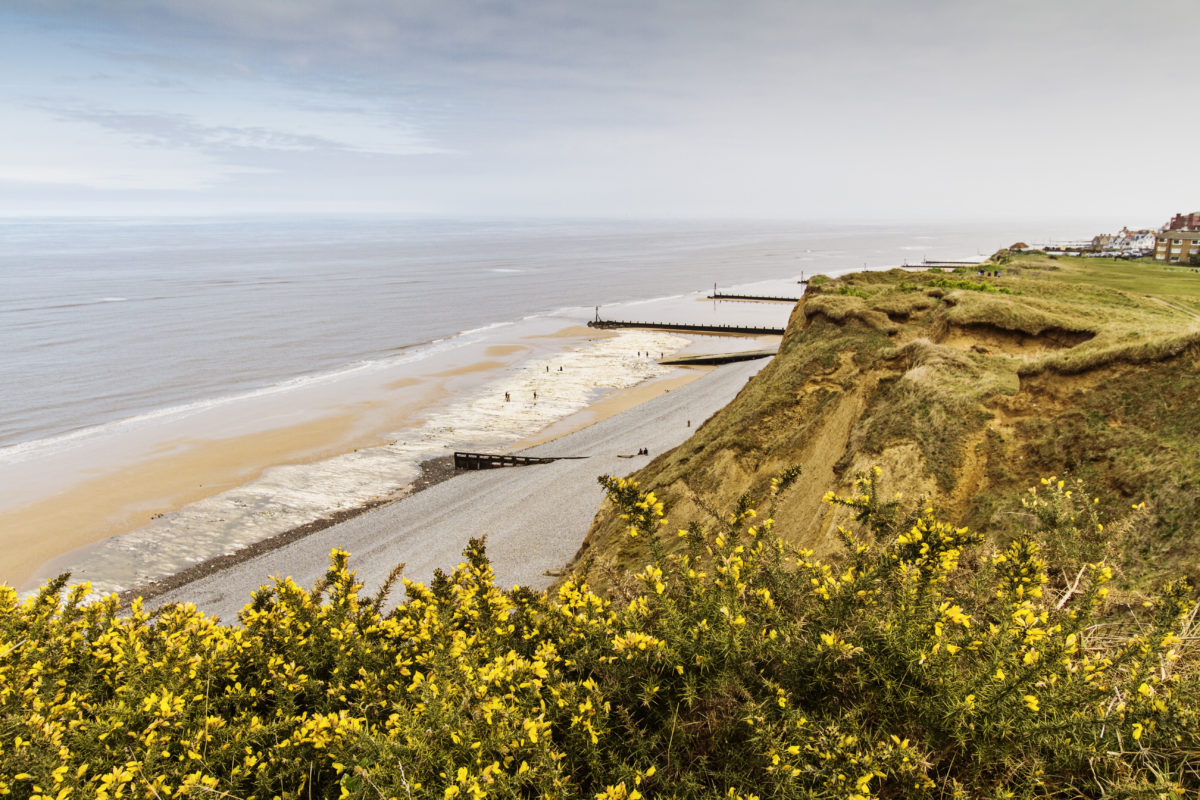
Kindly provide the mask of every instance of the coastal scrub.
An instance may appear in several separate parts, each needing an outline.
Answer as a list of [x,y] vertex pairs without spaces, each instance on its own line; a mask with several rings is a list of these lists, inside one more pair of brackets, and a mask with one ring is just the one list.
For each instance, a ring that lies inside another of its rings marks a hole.
[[584,570],[549,592],[497,589],[481,541],[472,541],[460,566],[425,585],[404,581],[406,600],[385,614],[386,589],[365,596],[344,552],[334,550],[326,578],[310,591],[284,578],[257,591],[234,625],[222,625],[185,605],[149,613],[138,603],[123,611],[114,598],[84,606],[87,586],[65,589],[65,577],[27,599],[0,587],[0,794],[15,797],[453,798],[458,797],[725,797],[764,798],[1179,796],[1199,790],[1200,719],[1190,586],[1175,582],[1136,602],[1110,597],[1111,569],[1098,542],[1099,516],[1074,512],[1094,499],[1049,478],[1027,500],[1039,528],[997,547],[924,505],[909,510],[881,491],[879,471],[865,472],[849,495],[827,494],[826,502],[850,509],[841,557],[822,561],[774,536],[777,501],[797,484],[794,470],[775,478],[756,512],[748,496],[705,526],[672,529],[660,500],[626,479],[603,479],[629,534],[649,543],[650,562],[615,582],[605,597],[591,590]]

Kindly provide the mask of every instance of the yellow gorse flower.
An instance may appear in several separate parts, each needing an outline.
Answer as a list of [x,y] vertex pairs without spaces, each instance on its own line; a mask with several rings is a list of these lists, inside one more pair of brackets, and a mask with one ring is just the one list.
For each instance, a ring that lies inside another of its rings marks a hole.
[[[590,588],[589,579],[609,574],[603,564],[565,576],[551,591],[499,590],[480,541],[469,544],[458,567],[426,584],[403,580],[404,599],[388,610],[384,595],[367,596],[342,550],[331,551],[329,572],[313,591],[284,578],[258,591],[235,625],[223,625],[188,606],[120,609],[115,597],[86,604],[87,590],[56,585],[31,598],[0,588],[0,797],[319,797],[663,796],[701,785],[695,796],[989,796],[1013,789],[1028,797],[1062,792],[1063,765],[1089,761],[1105,774],[1123,774],[1125,752],[1171,742],[1150,755],[1184,775],[1195,740],[1195,656],[1183,631],[1193,608],[1186,584],[1171,585],[1141,610],[1142,623],[1131,636],[1098,635],[1102,592],[1114,573],[1101,562],[1083,568],[1072,595],[1048,580],[1044,553],[1033,538],[1017,540],[992,557],[969,551],[981,538],[920,508],[902,527],[880,501],[879,471],[870,470],[849,497],[829,496],[856,520],[840,526],[844,557],[828,561],[781,541],[745,502],[719,516],[715,532],[694,528],[660,541],[664,502],[627,479],[611,479],[608,492],[650,555],[642,568],[616,576],[607,596]],[[986,766],[997,735],[1018,736],[1035,725],[1041,733],[1019,743],[1032,755],[1025,761]],[[975,771],[943,756],[951,739],[972,750],[986,767]],[[723,753],[719,770],[705,771],[714,751]]]

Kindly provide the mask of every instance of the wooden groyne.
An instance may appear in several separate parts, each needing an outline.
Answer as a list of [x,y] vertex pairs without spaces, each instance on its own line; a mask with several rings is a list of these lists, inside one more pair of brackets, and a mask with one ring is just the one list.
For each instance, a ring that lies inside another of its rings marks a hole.
[[719,293],[715,293],[708,296],[707,299],[718,300],[730,300],[764,302],[781,302],[794,303],[798,302],[802,298],[796,297],[770,296],[748,295]]
[[747,335],[784,335],[785,328],[757,326],[715,325],[705,325],[682,323],[622,321],[596,319],[588,322],[588,327],[603,329],[626,328],[653,329],[680,332],[740,334]]
[[670,357],[659,361],[660,364],[668,366],[685,366],[718,365],[750,360],[772,357],[776,355],[777,351],[773,349],[758,350],[729,353],[706,354]]
[[477,470],[524,466],[550,463],[558,460],[586,458],[585,456],[565,457],[533,457],[465,452],[455,451],[454,456],[454,469]]
[[923,259],[922,265],[928,267],[978,267],[983,262],[961,261],[944,261]]

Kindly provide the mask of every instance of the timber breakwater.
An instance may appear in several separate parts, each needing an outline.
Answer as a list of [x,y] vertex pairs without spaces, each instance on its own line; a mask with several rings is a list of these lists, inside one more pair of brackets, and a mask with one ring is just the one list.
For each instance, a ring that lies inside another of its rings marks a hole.
[[587,323],[588,327],[600,329],[633,328],[698,333],[715,333],[749,335],[783,335],[786,329],[782,327],[731,325],[710,325],[685,323],[605,320],[597,318]]
[[[705,298],[716,301],[724,300],[729,301],[779,303],[788,303],[793,304],[800,301],[801,297],[787,296],[754,294],[721,292],[715,282],[712,290],[714,291]],[[799,283],[806,284],[803,280]]]

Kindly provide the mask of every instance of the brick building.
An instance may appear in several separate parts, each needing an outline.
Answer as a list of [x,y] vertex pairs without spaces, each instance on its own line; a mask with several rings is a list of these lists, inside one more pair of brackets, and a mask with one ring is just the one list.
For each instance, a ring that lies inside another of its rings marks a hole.
[[1192,259],[1200,259],[1200,227],[1194,230],[1174,229],[1167,229],[1159,232],[1156,237],[1155,260],[1171,263],[1185,264],[1192,263]]
[[1181,231],[1193,231],[1200,230],[1200,212],[1193,212],[1189,214],[1176,214],[1164,228],[1164,230]]

